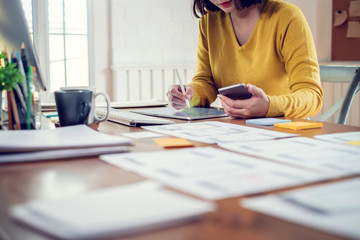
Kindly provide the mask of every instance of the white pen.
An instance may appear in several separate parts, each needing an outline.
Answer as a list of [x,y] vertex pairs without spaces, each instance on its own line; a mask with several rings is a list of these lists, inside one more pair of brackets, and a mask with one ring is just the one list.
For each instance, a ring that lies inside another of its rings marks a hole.
[[[178,70],[179,69],[175,69],[180,85],[181,90],[184,95],[185,95],[185,91],[184,86],[179,73]],[[189,108],[190,108],[190,104],[189,99],[185,99],[186,106]]]

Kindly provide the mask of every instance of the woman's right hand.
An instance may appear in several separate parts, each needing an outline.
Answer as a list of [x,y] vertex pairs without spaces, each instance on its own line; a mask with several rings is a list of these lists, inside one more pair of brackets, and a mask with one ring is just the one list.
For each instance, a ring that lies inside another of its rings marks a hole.
[[178,85],[172,85],[169,89],[166,95],[167,95],[169,101],[171,106],[178,110],[185,108],[186,106],[185,100],[188,99],[190,101],[193,95],[194,91],[192,87],[188,85],[184,85],[185,93],[185,94],[182,93],[180,85],[176,84]]

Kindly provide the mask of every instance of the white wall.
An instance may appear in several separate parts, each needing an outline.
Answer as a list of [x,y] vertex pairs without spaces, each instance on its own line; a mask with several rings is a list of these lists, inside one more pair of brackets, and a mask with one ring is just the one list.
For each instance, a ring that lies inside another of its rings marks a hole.
[[318,58],[320,62],[329,62],[331,59],[331,39],[332,17],[332,0],[286,0],[286,2],[292,3],[300,8],[304,14],[306,18],[311,29],[316,46],[317,50]]
[[89,0],[89,20],[90,26],[93,26],[89,30],[90,39],[89,44],[89,55],[91,79],[90,80],[91,84],[96,87],[96,90],[108,93],[111,98],[112,77],[112,73],[111,68],[112,62],[111,55],[112,57],[111,40],[111,23],[110,4],[110,0]]
[[[93,81],[96,86],[97,90],[105,91],[112,96],[112,66],[151,65],[186,65],[195,64],[196,50],[198,34],[198,20],[192,16],[192,0],[132,0],[128,1],[122,0],[89,0],[93,27],[91,34],[92,38],[90,45],[94,51],[91,60],[91,66],[93,70]],[[317,49],[319,61],[329,62],[331,54],[331,23],[332,1],[328,0],[285,0],[298,6],[303,12],[312,31]]]
[[195,61],[197,40],[198,36],[198,22],[192,17],[191,6],[191,0],[151,0],[133,0],[129,1],[119,0],[111,0],[112,18],[112,35],[113,65],[169,65],[189,63],[194,63]]

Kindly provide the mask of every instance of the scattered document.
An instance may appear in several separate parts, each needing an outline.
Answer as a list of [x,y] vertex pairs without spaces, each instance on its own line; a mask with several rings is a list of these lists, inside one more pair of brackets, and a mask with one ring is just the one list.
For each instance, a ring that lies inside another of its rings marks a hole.
[[101,159],[108,163],[139,174],[149,178],[157,179],[170,186],[205,199],[220,199],[242,195],[257,193],[278,189],[310,182],[317,181],[322,179],[321,174],[313,171],[291,167],[280,164],[249,157],[223,150],[210,147],[202,148],[189,148],[178,150],[171,150],[152,152],[115,154],[99,156]]
[[152,126],[143,126],[142,128],[152,131],[157,132],[168,135],[178,137],[182,137],[191,140],[211,144],[227,143],[249,141],[267,140],[279,138],[298,136],[295,134],[285,133],[273,131],[257,128],[215,121],[208,121],[210,122],[205,122],[177,124],[170,125]]
[[338,143],[346,143],[360,141],[360,131],[358,132],[347,132],[330,134],[318,135],[314,137],[321,140],[328,141]]
[[297,137],[268,141],[261,141],[256,143],[256,144],[244,142],[225,144],[219,145],[222,147],[229,150],[266,158],[276,161],[300,167],[304,167],[322,172],[327,177],[337,177],[351,175],[360,173],[360,148],[355,146],[327,142],[305,137]]
[[84,125],[74,125],[76,126],[63,127],[54,129],[40,130],[30,130],[8,131],[0,131],[0,152],[3,153],[27,152],[45,150],[81,148],[98,147],[111,146],[128,145],[132,143],[130,139],[122,137],[103,134]]
[[129,185],[99,190],[82,195],[64,199],[52,200],[35,200],[13,207],[10,214],[15,218],[61,239],[100,239],[107,236],[129,234],[157,228],[165,227],[198,219],[207,213],[212,211],[214,207],[211,203],[198,200],[163,189],[161,185],[148,181]]
[[287,192],[283,194],[274,195],[245,199],[241,201],[241,205],[247,208],[287,220],[335,234],[355,239],[360,239],[360,230],[359,226],[360,220],[360,178],[339,182]]

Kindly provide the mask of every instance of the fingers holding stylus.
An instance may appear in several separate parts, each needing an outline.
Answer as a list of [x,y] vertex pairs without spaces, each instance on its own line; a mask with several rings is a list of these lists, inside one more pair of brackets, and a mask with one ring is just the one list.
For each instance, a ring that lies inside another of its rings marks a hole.
[[181,89],[180,85],[177,84],[170,87],[167,93],[167,96],[169,100],[171,106],[175,108],[176,109],[181,109],[185,107],[186,105],[185,101],[186,99],[190,100],[191,99],[194,92],[193,88],[192,87],[188,85],[184,85],[185,94],[183,94]]

